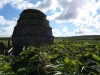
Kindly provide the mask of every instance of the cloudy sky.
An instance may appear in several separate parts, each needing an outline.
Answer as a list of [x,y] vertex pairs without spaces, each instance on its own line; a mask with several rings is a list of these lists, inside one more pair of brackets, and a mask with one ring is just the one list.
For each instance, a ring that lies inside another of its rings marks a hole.
[[13,29],[14,28],[19,17],[19,14],[25,9],[29,8],[38,9],[42,11],[47,15],[47,19],[49,20],[50,24],[51,28],[52,26],[53,35],[57,37],[65,36],[69,36],[86,35],[99,35],[100,33],[100,0],[0,0],[0,37],[10,37],[12,35]]

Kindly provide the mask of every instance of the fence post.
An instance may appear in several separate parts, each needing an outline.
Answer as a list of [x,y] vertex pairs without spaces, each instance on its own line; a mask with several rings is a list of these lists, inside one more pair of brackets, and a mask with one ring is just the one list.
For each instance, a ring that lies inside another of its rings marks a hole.
[[8,48],[10,48],[10,40],[8,40]]

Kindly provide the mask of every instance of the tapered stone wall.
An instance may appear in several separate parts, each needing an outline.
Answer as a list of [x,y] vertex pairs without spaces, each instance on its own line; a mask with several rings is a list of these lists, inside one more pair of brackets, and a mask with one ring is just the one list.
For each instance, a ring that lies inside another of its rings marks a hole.
[[19,18],[17,22],[17,24],[14,28],[13,34],[12,37],[12,43],[13,47],[20,47],[24,46],[33,45],[37,47],[43,44],[53,44],[54,40],[54,36],[52,34],[52,29],[49,24],[49,21],[47,21],[46,16],[44,13],[38,10],[34,9],[27,9],[25,10],[21,13]]

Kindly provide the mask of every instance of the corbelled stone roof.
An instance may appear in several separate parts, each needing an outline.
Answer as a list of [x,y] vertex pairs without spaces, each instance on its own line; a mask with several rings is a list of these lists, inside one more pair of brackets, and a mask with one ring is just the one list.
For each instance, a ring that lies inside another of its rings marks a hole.
[[42,11],[35,9],[25,9],[25,11],[24,9],[20,15],[19,20],[18,18],[17,24],[14,28],[13,34],[12,37],[12,43],[13,47],[17,48],[20,47],[27,46],[31,44],[35,45],[36,47],[41,45],[44,44],[53,44],[54,38],[54,36],[52,34],[52,29],[49,24],[49,22],[46,18],[46,16]]

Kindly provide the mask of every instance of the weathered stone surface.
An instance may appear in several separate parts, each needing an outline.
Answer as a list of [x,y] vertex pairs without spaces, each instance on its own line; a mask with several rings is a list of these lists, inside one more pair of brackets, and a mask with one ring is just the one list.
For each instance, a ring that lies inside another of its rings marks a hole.
[[20,15],[19,20],[18,18],[17,24],[14,28],[14,29],[12,37],[12,43],[13,47],[21,47],[31,45],[33,45],[37,47],[43,44],[53,44],[54,38],[52,34],[52,29],[49,25],[49,21],[47,21],[46,16],[44,13],[38,10],[34,9],[27,9],[23,11]]

